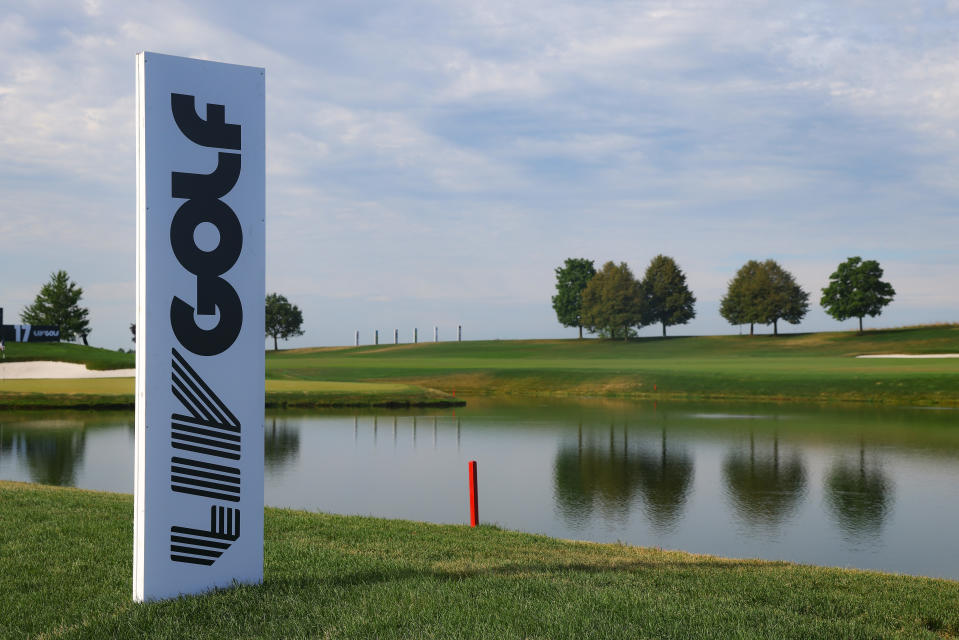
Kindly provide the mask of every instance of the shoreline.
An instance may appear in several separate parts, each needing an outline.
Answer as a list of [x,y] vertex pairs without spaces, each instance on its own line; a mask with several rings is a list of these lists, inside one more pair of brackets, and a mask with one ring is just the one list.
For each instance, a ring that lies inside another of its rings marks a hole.
[[[341,409],[360,408],[383,409],[426,408],[456,408],[469,406],[469,399],[503,400],[516,399],[599,400],[617,400],[631,402],[667,402],[686,403],[704,402],[720,404],[745,402],[774,405],[803,404],[821,406],[857,406],[959,409],[959,398],[917,397],[901,397],[894,395],[862,396],[826,396],[726,394],[672,392],[592,393],[573,393],[563,390],[504,393],[468,391],[457,398],[452,396],[427,398],[390,395],[379,398],[368,398],[334,394],[312,394],[266,393],[264,409]],[[134,394],[120,396],[108,395],[24,393],[4,393],[0,387],[0,410],[98,410],[135,409]]]
[[[30,367],[16,366],[20,377],[0,378],[0,410],[20,410],[75,409],[82,410],[133,409],[135,405],[134,378],[125,375],[110,375],[111,372],[90,371],[78,363],[11,363]],[[264,408],[362,408],[457,407],[466,405],[465,401],[445,392],[423,386],[392,382],[333,382],[310,380],[270,380],[266,381]],[[64,374],[59,377],[39,378],[25,376],[30,374]],[[74,372],[79,369],[87,373],[82,377],[64,377]],[[119,374],[124,374],[125,370],[114,370]]]

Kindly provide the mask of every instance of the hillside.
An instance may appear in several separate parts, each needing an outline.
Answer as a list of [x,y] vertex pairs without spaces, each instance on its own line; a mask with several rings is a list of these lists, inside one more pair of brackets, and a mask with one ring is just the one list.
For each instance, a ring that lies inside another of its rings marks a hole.
[[619,396],[656,398],[747,399],[783,401],[848,401],[927,405],[959,405],[959,359],[857,359],[856,355],[890,353],[928,354],[959,353],[959,325],[947,325],[871,331],[861,335],[850,332],[748,336],[716,336],[637,339],[629,342],[589,340],[480,341],[287,350],[267,355],[267,376],[271,379],[397,381],[468,395],[494,394]]
[[[959,358],[923,359],[859,359],[857,355],[886,354],[959,354],[959,324],[866,331],[862,336],[852,332],[743,336],[644,338],[626,342],[592,339],[447,342],[353,347],[324,347],[265,352],[268,399],[273,405],[342,406],[450,402],[448,395],[608,396],[659,399],[705,399],[824,402],[842,401],[893,404],[959,406]],[[133,355],[71,344],[8,345],[8,360],[59,360],[86,363],[92,370],[133,367]],[[89,406],[132,404],[132,386],[121,388],[122,382],[78,382],[72,393],[68,382],[56,382],[57,406],[85,405],[78,396],[100,393],[126,396],[85,403]],[[6,381],[0,391],[0,405],[42,406],[45,381]]]

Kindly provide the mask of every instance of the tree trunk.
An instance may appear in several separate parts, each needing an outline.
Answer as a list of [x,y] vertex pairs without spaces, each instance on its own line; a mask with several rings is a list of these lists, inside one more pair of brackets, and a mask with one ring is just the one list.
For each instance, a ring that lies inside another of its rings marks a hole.
[[748,335],[753,336],[754,334],[754,323],[751,322],[750,325],[750,334]]
[[628,342],[628,325],[624,325],[624,342]]
[[277,335],[275,334],[273,335],[274,339],[274,350],[277,351],[278,351],[277,340]]
[[773,323],[774,327],[774,335],[778,335],[778,319],[774,319]]
[[857,319],[859,319],[859,332],[860,336],[863,332],[862,321],[862,316],[861,316]]
[[583,336],[582,331],[582,325],[580,325],[578,326],[579,330],[579,339],[582,339]]
[[666,337],[666,326],[667,326],[665,322],[662,322],[662,336],[665,337]]
[[[81,336],[84,346],[88,346],[87,336],[86,334],[82,334]],[[861,332],[861,327],[860,329],[860,334]],[[860,321],[861,323],[861,318]]]

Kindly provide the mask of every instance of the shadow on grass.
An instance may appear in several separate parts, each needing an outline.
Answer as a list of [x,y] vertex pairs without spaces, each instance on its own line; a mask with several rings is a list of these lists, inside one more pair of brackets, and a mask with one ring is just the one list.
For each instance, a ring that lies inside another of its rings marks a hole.
[[263,584],[264,588],[286,590],[290,588],[310,589],[347,588],[410,580],[427,579],[443,582],[452,582],[485,577],[542,577],[573,574],[632,573],[640,574],[686,572],[745,570],[780,570],[787,564],[744,561],[727,561],[716,559],[692,563],[675,561],[656,562],[639,560],[612,564],[607,566],[583,563],[556,563],[506,564],[498,566],[455,569],[441,569],[426,567],[420,569],[406,568],[369,569],[340,575],[289,577],[285,576],[267,577]]

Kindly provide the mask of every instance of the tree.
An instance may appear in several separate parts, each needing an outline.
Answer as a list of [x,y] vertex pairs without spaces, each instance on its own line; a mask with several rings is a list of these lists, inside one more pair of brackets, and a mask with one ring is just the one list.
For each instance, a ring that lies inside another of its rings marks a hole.
[[642,283],[642,287],[647,315],[647,323],[659,322],[662,326],[662,333],[665,338],[667,326],[684,324],[695,317],[695,298],[686,285],[686,279],[684,274],[672,258],[664,255],[658,255],[651,260],[646,270]]
[[21,321],[26,324],[37,325],[50,325],[59,327],[61,340],[72,341],[80,338],[86,346],[89,330],[88,309],[78,306],[84,290],[71,281],[66,271],[60,270],[50,276],[50,281],[42,286],[33,303],[25,308],[20,315]]
[[582,303],[582,294],[590,280],[597,274],[592,260],[581,258],[567,258],[563,266],[555,269],[557,294],[552,297],[552,303],[558,319],[563,326],[570,327],[578,327],[580,340],[583,336]]
[[631,327],[644,325],[643,301],[640,283],[635,278],[626,263],[615,264],[610,260],[589,282],[582,295],[582,322],[590,331],[598,333],[603,337],[616,338],[622,337],[625,341],[636,332]]
[[737,271],[735,278],[729,282],[726,295],[721,299],[720,310],[721,316],[734,325],[749,323],[750,327],[750,335],[754,335],[754,324],[759,323],[765,323],[765,319],[761,317],[759,311],[761,298],[763,294],[762,285],[765,280],[763,264],[755,260],[750,260]]
[[862,320],[865,315],[872,317],[879,315],[884,307],[892,301],[895,294],[893,287],[887,282],[882,281],[883,271],[877,261],[871,260],[862,261],[859,256],[849,258],[838,266],[836,271],[831,275],[829,285],[822,289],[822,296],[820,302],[829,315],[840,321],[853,317],[859,319],[859,334],[863,331]]
[[798,324],[808,311],[808,302],[809,294],[798,285],[791,273],[782,268],[779,264],[772,260],[768,260],[763,264],[769,281],[770,291],[763,304],[766,323],[773,323],[774,335],[778,335],[778,320],[782,319],[792,324]]
[[799,287],[792,275],[773,260],[768,259],[762,263],[751,260],[741,267],[736,276],[730,283],[726,294],[721,301],[720,314],[733,324],[750,323],[750,335],[753,335],[753,324],[773,324],[774,335],[778,335],[778,320],[785,320],[793,324],[798,324],[808,311],[808,294]]
[[303,320],[302,313],[298,307],[290,303],[285,296],[275,293],[266,295],[265,307],[266,321],[266,336],[274,338],[274,349],[278,350],[277,339],[281,338],[285,340],[291,337],[303,335],[301,327]]

